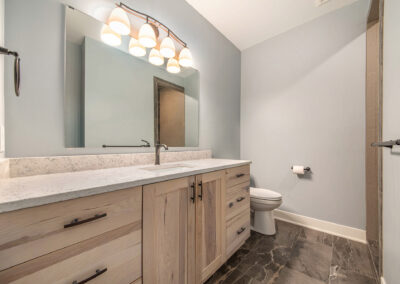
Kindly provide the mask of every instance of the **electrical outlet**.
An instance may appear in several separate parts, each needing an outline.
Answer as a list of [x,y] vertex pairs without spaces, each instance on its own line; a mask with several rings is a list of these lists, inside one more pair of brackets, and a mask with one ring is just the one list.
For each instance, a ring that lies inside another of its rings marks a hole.
[[318,7],[322,5],[327,3],[327,2],[331,0],[315,0],[315,2],[314,2],[316,7]]

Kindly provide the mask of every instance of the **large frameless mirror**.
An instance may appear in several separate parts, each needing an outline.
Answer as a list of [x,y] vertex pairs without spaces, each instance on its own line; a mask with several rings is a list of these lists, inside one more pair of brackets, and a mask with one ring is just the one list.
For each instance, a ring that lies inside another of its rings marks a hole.
[[181,68],[181,72],[174,74],[168,72],[164,66],[156,66],[148,62],[149,48],[146,55],[142,57],[136,57],[128,53],[129,37],[123,37],[121,46],[115,47],[110,46],[101,41],[100,32],[104,24],[91,16],[69,7],[65,7],[66,34],[65,51],[65,127],[66,147],[100,147],[133,146],[145,145],[142,140],[149,141],[151,145],[155,143],[164,143],[171,147],[198,147],[199,85],[199,72],[192,68]]

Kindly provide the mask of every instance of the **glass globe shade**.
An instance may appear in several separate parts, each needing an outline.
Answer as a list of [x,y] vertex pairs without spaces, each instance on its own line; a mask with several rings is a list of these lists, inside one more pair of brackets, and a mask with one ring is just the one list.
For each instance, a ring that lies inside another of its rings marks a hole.
[[193,61],[191,53],[189,49],[185,47],[185,48],[182,49],[179,55],[179,64],[184,67],[192,67],[193,65]]
[[145,55],[146,53],[146,48],[142,45],[141,45],[137,39],[133,38],[130,39],[129,48],[129,53],[135,56],[140,57]]
[[117,46],[121,44],[121,36],[111,29],[108,25],[104,25],[102,28],[101,33],[101,40],[105,43],[112,46]]
[[155,47],[157,43],[156,38],[156,36],[154,30],[150,24],[146,23],[147,24],[142,25],[139,31],[139,42],[144,46],[150,48]]
[[149,58],[149,62],[153,64],[158,66],[163,64],[164,63],[164,59],[161,55],[159,51],[155,48],[154,48],[150,51]]
[[175,47],[173,41],[170,37],[165,37],[161,43],[160,47],[160,51],[161,55],[167,58],[171,58],[175,56]]
[[130,22],[127,14],[122,8],[118,7],[114,9],[113,10],[108,20],[108,24],[112,30],[121,35],[128,35],[130,32],[131,27],[130,26]]
[[180,67],[177,60],[175,58],[171,58],[168,60],[167,67],[167,71],[171,73],[179,73],[180,71]]

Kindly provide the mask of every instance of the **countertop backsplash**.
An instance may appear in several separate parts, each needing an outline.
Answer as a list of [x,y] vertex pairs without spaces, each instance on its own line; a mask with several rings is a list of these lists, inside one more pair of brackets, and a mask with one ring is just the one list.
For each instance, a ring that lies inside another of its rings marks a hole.
[[[89,155],[63,156],[37,157],[15,158],[5,159],[0,162],[0,178],[11,178],[37,175],[61,173],[112,168],[134,166],[139,165],[154,164],[155,158],[154,153],[131,153],[127,154],[111,154]],[[212,154],[211,150],[199,150],[195,151],[181,151],[177,152],[167,151],[161,153],[161,163],[174,162],[189,160],[206,159],[212,158]]]

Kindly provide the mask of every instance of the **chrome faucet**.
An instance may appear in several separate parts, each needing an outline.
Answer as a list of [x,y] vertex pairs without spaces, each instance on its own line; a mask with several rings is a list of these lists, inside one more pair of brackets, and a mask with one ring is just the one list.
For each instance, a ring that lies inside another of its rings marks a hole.
[[168,150],[168,146],[165,144],[156,144],[155,147],[155,165],[160,165],[160,149],[163,148],[166,150]]

